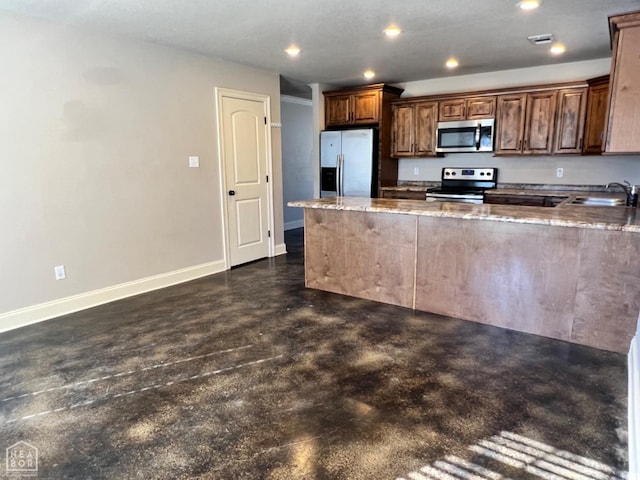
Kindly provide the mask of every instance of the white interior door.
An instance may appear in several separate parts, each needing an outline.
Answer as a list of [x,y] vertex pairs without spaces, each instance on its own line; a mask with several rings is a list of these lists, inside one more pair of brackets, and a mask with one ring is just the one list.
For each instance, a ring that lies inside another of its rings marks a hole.
[[226,233],[230,267],[269,256],[270,250],[270,200],[268,180],[269,141],[267,120],[268,112],[268,102],[266,98],[261,98],[250,94],[242,95],[220,92],[218,98],[219,104],[220,140],[226,200],[225,205],[227,225]]

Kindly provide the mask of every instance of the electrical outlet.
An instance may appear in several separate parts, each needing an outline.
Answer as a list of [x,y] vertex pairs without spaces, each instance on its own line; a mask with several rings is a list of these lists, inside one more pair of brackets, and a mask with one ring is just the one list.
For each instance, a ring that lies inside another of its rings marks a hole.
[[414,169],[413,174],[416,175],[416,176],[420,174],[420,170],[419,167],[414,167]]
[[197,156],[189,156],[189,167],[191,168],[195,168],[199,167],[199,157]]
[[66,273],[64,265],[54,266],[55,279],[57,280],[61,280],[66,278]]
[[562,167],[558,167],[556,171],[556,176],[559,178],[563,177],[564,171]]

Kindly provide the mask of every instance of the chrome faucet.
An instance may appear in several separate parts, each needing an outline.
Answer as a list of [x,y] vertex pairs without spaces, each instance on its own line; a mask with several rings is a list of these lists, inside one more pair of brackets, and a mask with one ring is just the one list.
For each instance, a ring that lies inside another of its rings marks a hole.
[[614,182],[609,183],[605,185],[605,189],[609,189],[611,186],[616,185],[620,186],[624,191],[624,192],[628,195],[630,191],[631,185],[628,181],[625,180],[624,183]]
[[626,195],[626,206],[636,206],[638,203],[638,186],[634,185],[632,186],[629,182],[625,180],[624,183],[614,182],[608,183],[605,187],[605,189],[609,189],[611,185],[612,186],[616,185],[622,188]]

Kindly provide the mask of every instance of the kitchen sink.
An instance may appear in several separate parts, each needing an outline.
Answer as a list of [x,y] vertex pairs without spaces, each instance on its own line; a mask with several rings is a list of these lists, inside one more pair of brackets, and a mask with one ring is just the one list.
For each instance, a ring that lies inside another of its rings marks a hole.
[[626,206],[626,200],[622,198],[610,198],[598,197],[578,196],[569,203],[572,205],[601,206]]

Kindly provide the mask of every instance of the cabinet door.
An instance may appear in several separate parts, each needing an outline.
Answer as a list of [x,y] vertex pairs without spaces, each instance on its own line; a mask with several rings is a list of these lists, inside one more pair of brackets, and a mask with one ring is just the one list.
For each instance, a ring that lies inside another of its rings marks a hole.
[[466,108],[465,112],[466,118],[470,120],[491,118],[495,118],[496,97],[492,96],[490,97],[484,97],[470,98],[466,100]]
[[516,94],[512,95],[500,95],[497,99],[496,131],[495,154],[520,154],[522,150],[522,141],[524,129],[525,110],[526,102],[526,94]]
[[451,99],[439,102],[439,110],[438,121],[450,121],[465,120],[465,99]]
[[386,190],[382,191],[382,198],[403,199],[421,200],[425,200],[426,196],[426,189],[423,191],[419,191],[411,190],[413,191],[391,190]]
[[413,156],[414,144],[414,109],[413,105],[392,105],[392,157],[409,157]]
[[638,55],[638,45],[640,45],[640,14],[634,13],[620,16],[628,22],[629,26],[619,25],[619,29],[615,35],[611,82],[611,87],[605,149],[606,153],[640,153],[640,55]]
[[378,123],[379,119],[379,100],[380,94],[377,92],[365,92],[352,95],[353,103],[352,123],[357,124],[367,124]]
[[607,110],[607,98],[610,86],[606,83],[599,85],[595,85],[589,88],[587,107],[586,122],[584,137],[583,153],[588,154],[601,154],[604,136],[604,129]]
[[556,107],[557,91],[550,91],[531,93],[527,94],[525,122],[525,133],[524,133],[522,150],[524,154],[551,154],[552,149]]
[[578,154],[582,151],[585,111],[587,96],[587,88],[577,88],[575,89],[567,89],[558,91],[558,101],[556,133],[554,153]]
[[339,96],[329,96],[325,97],[325,122],[326,126],[345,125],[349,125],[351,118],[351,95],[341,95]]
[[438,112],[438,102],[420,102],[415,105],[415,143],[414,156],[436,156],[436,135]]

